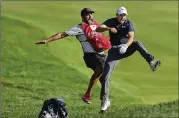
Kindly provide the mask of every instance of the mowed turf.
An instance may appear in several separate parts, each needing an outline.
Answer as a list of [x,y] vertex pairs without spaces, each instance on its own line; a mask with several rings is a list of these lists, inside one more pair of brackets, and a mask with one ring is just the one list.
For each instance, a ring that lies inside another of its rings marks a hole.
[[[162,63],[161,67],[156,72],[152,72],[148,65],[138,52],[126,59],[121,60],[111,75],[110,88],[110,96],[112,104],[107,113],[102,116],[110,118],[125,117],[178,117],[178,109],[178,13],[177,2],[117,2],[108,2],[110,1],[100,2],[95,1],[91,2],[73,1],[65,2],[54,2],[42,1],[22,2],[3,1],[1,4],[1,49],[2,75],[1,79],[2,99],[2,118],[36,118],[42,106],[44,100],[53,97],[60,97],[64,99],[68,107],[70,118],[94,118],[101,117],[98,112],[100,111],[100,99],[99,101],[100,86],[99,82],[94,88],[92,94],[92,105],[85,105],[80,99],[87,87],[92,71],[86,68],[82,57],[83,55],[81,47],[78,41],[74,37],[70,37],[44,45],[40,45],[36,46],[34,43],[39,40],[44,39],[58,32],[64,31],[81,22],[80,14],[80,10],[85,7],[89,7],[97,12],[93,15],[100,23],[109,18],[115,16],[116,9],[122,5],[128,9],[129,14],[128,18],[134,22],[136,32],[135,37],[142,42],[149,52],[154,55],[156,59],[160,59]],[[105,34],[108,35],[107,31]]]

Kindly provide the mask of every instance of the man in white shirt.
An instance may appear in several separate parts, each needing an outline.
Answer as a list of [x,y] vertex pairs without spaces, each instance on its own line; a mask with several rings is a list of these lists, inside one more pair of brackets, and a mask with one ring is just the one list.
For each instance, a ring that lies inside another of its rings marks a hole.
[[[38,44],[43,44],[54,41],[64,38],[68,36],[76,36],[76,37],[79,41],[82,47],[84,54],[83,58],[87,67],[92,69],[94,72],[94,73],[91,77],[86,93],[82,96],[82,100],[86,103],[90,104],[90,96],[91,90],[101,75],[103,71],[103,69],[105,62],[106,57],[104,54],[104,52],[99,52],[101,53],[96,52],[95,50],[89,42],[86,37],[82,28],[80,24],[77,24],[68,30],[60,33],[58,33],[52,36],[45,40],[41,40],[35,43]],[[95,13],[89,8],[83,8],[81,12],[82,23],[90,24],[94,21],[92,13]]]

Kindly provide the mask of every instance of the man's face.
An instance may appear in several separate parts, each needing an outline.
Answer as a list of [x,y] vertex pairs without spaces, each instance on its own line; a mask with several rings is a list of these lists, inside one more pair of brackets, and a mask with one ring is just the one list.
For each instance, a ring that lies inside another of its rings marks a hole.
[[82,17],[83,21],[89,23],[92,21],[93,21],[93,17],[92,13],[89,13],[83,16]]
[[121,23],[122,23],[127,19],[127,15],[126,14],[122,14],[118,15],[117,13],[116,18],[117,16],[117,21]]

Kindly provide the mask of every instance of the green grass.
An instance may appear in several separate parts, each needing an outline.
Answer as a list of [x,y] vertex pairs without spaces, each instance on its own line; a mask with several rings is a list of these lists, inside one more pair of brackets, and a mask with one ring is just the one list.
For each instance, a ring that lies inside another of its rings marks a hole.
[[[3,1],[1,11],[1,35],[2,75],[1,79],[2,99],[2,118],[36,118],[41,109],[44,100],[53,97],[62,97],[65,101],[69,110],[70,118],[92,118],[105,117],[109,118],[128,117],[178,117],[178,11],[177,2],[126,2],[113,2],[96,2],[98,1],[91,2],[73,1],[49,2],[21,2]],[[141,41],[145,45],[149,52],[162,61],[161,67],[157,72],[152,72],[147,64],[137,52],[132,56],[121,61],[112,73],[110,84],[110,96],[112,104],[107,113],[99,116],[100,104],[99,98],[100,86],[99,82],[94,88],[92,94],[92,105],[86,105],[80,101],[81,96],[85,91],[87,87],[89,79],[92,73],[90,69],[86,68],[82,56],[83,56],[79,42],[73,37],[43,45],[36,46],[34,43],[38,40],[46,38],[57,32],[66,30],[81,21],[79,13],[82,7],[90,7],[97,12],[93,15],[98,21],[102,22],[106,19],[114,16],[116,9],[121,5],[128,7],[129,17],[134,23],[136,30],[136,39]]]

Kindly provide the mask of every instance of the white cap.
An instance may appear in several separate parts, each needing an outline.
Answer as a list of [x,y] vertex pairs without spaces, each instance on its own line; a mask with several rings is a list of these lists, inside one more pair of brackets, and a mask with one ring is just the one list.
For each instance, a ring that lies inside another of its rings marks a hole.
[[127,13],[127,9],[125,7],[121,7],[117,9],[116,14],[120,15],[123,14],[129,15]]

